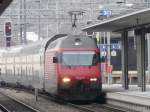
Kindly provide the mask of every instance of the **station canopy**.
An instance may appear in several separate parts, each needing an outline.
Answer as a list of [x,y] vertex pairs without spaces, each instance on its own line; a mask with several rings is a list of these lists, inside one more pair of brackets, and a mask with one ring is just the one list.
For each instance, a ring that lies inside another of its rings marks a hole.
[[150,22],[150,8],[148,8],[143,10],[142,10],[128,14],[118,17],[110,19],[105,20],[99,23],[94,25],[88,26],[82,29],[83,31],[87,31],[88,33],[88,31],[92,32],[90,31],[97,32],[108,31],[117,32],[128,29],[131,29],[136,27],[149,26]]
[[0,16],[3,12],[9,5],[13,0],[0,0]]

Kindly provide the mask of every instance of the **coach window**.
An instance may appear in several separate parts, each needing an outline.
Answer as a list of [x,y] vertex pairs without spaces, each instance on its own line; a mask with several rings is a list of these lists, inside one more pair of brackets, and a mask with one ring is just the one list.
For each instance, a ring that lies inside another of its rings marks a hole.
[[10,74],[12,77],[12,69],[10,69]]
[[58,63],[62,62],[62,53],[58,53],[58,52],[53,56],[57,58],[58,62]]
[[30,69],[32,68],[28,68],[28,77],[30,77],[30,72],[31,70]]
[[25,70],[22,70],[22,75],[20,76],[25,77]]
[[19,68],[17,68],[18,76],[19,78]]

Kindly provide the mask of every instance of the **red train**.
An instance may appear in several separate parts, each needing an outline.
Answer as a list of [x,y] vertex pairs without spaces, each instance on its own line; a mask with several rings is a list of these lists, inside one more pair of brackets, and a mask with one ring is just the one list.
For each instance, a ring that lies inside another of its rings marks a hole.
[[69,100],[92,100],[96,98],[100,94],[102,85],[101,81],[99,57],[99,50],[96,45],[95,41],[91,38],[85,36],[77,35],[63,36],[58,35],[49,39],[32,44],[24,46],[13,47],[9,49],[5,49],[1,50],[0,54],[1,82],[5,83],[22,85],[26,87],[30,87],[37,88],[43,90],[52,94],[58,95],[63,98]]

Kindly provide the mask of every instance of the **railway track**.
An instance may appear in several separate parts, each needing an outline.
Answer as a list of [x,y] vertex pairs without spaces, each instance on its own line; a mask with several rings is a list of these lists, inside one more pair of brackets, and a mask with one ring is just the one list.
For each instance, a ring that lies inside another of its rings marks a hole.
[[2,93],[0,93],[0,108],[2,111],[3,112],[41,112],[33,108],[28,105],[27,105],[22,102],[8,96],[9,95],[5,95]]
[[[60,99],[56,97],[51,96],[47,95],[49,96],[42,94],[38,94],[42,97],[48,99],[55,102],[63,105],[67,105],[71,107],[76,108],[83,112],[133,112],[133,110],[129,110],[129,109],[122,108],[107,104],[103,104],[93,103],[91,101],[91,103],[87,105],[83,105],[79,103],[80,104],[71,103],[67,101],[65,101],[62,99]],[[31,93],[33,94],[32,91]],[[137,112],[136,110],[135,112]]]
[[132,111],[133,112],[133,110],[129,110],[121,108],[106,104],[101,104],[93,103],[86,105],[78,105],[70,103],[68,103],[68,105],[79,109],[80,110],[86,112],[131,112]]
[[0,112],[10,112],[8,109],[1,104],[0,105]]
[[[137,112],[139,111],[135,111],[127,109],[121,107],[113,106],[115,105],[105,104],[92,103],[92,102],[88,104],[79,104],[68,102],[58,98],[56,98],[52,96],[43,94],[39,94],[39,96],[51,101],[56,102],[54,103],[58,103],[62,105],[72,107],[77,109],[82,112]],[[34,94],[34,92],[25,90],[24,89],[22,90],[21,88],[21,91],[27,92],[33,94]],[[40,112],[38,111],[30,111],[33,112]],[[13,88],[16,90],[19,90],[17,89]],[[27,111],[26,111],[24,112],[29,112]],[[1,99],[1,94],[0,97]]]

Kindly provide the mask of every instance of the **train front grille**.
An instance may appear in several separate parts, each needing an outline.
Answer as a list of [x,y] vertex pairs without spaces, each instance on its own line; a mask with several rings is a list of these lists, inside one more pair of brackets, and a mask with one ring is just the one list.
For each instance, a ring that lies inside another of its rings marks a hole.
[[73,88],[74,90],[81,91],[86,91],[84,90],[88,91],[90,89],[90,85],[88,84],[86,84],[82,81],[84,80],[76,80],[75,84]]

